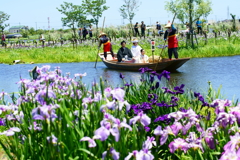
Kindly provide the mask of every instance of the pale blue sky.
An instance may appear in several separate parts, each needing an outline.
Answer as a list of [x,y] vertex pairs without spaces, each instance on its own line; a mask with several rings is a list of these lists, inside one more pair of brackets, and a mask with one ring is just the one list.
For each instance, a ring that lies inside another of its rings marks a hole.
[[[10,26],[19,25],[25,25],[31,27],[43,29],[48,29],[48,17],[50,17],[50,28],[62,28],[61,17],[63,16],[57,11],[56,7],[58,7],[65,1],[63,0],[1,0],[0,7],[0,11],[3,11],[12,16],[8,22]],[[133,23],[143,21],[148,25],[157,23],[155,21],[159,21],[162,23],[166,23],[167,21],[172,19],[172,15],[165,10],[164,7],[166,0],[140,0],[142,4],[139,8],[139,10],[134,18]],[[240,17],[239,10],[240,4],[240,0],[212,0],[212,6],[213,10],[211,14],[208,18],[208,20],[222,20],[227,19],[227,7],[229,7],[229,13],[236,14],[238,19]],[[115,25],[119,25],[124,24],[119,12],[119,7],[123,4],[122,0],[107,0],[107,4],[110,8],[102,14],[106,17],[105,26]],[[79,5],[81,4],[81,0],[64,0],[67,2],[71,2]],[[99,24],[101,26],[103,19],[102,17]],[[125,24],[129,21],[124,20]]]

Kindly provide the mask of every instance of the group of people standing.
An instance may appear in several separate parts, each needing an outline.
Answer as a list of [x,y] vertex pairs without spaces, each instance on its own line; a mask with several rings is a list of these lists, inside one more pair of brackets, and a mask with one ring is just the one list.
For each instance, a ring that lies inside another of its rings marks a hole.
[[[118,50],[117,55],[118,62],[122,62],[143,63],[149,63],[149,57],[145,54],[145,50],[141,47],[138,44],[138,38],[137,40],[136,38],[132,40],[132,45],[131,49],[127,48],[126,45],[126,41],[122,41],[121,44],[121,48]],[[164,34],[164,40],[167,41],[168,41],[168,52],[169,60],[172,60],[172,55],[174,55],[175,59],[178,59],[178,51],[177,53],[178,45],[178,41],[176,35],[176,31],[177,31],[173,24],[171,24],[170,22],[165,26],[166,30]],[[103,44],[104,57],[106,61],[107,59],[107,52],[110,52],[112,56],[113,59],[115,59],[113,50],[112,49],[112,45],[107,36],[105,33],[102,33],[99,35],[100,41],[98,48],[99,50],[102,44]]]
[[144,23],[144,21],[142,21],[140,26],[139,26],[137,21],[135,25],[134,24],[135,36],[140,36],[140,34],[138,28],[142,29],[141,30],[141,36],[145,36],[146,26]]
[[84,40],[86,40],[88,33],[89,35],[89,36],[91,39],[93,35],[92,34],[92,30],[93,32],[92,28],[91,24],[87,30],[86,26],[82,27],[84,28],[79,28],[78,33],[79,37],[82,38],[82,36]]

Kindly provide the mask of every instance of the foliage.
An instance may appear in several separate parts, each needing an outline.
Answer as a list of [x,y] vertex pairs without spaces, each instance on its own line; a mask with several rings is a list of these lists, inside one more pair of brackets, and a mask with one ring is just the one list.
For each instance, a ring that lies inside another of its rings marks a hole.
[[0,28],[1,32],[3,32],[5,28],[9,26],[9,24],[3,24],[8,20],[9,20],[10,15],[7,14],[1,11],[0,12]]
[[35,33],[35,29],[32,27],[28,30],[30,35],[34,35]]
[[21,34],[23,38],[28,38],[29,34],[29,31],[24,29],[22,29],[20,30],[20,34]]
[[136,15],[136,11],[138,11],[138,9],[140,5],[140,4],[139,0],[123,0],[124,4],[121,6],[119,10],[123,19],[128,19],[130,21],[131,29],[133,29],[132,25],[132,21],[135,15]]
[[[212,9],[210,0],[171,0],[170,2],[166,2],[166,4],[165,8],[170,12],[177,15],[175,16],[183,23],[188,21],[189,23],[190,34],[193,30],[193,23],[197,20],[202,16],[207,17],[210,13]],[[191,34],[190,43],[192,44],[192,48],[194,46],[193,39],[193,34]]]
[[82,0],[82,5],[84,9],[85,9],[87,14],[91,15],[92,19],[89,21],[96,25],[96,29],[98,30],[99,18],[100,18],[102,17],[102,13],[109,8],[104,4],[106,4],[106,0]]
[[84,10],[82,6],[75,5],[72,3],[64,2],[65,3],[60,5],[60,6],[61,7],[56,9],[60,12],[62,12],[60,13],[65,15],[63,16],[66,16],[61,18],[63,25],[63,26],[67,26],[67,27],[71,28],[74,34],[74,37],[76,37],[76,28],[79,23],[86,22],[87,20],[85,13],[84,15]]
[[210,13],[212,9],[211,6],[211,1],[209,0],[173,0],[169,2],[166,2],[165,8],[170,12],[174,14],[176,13],[177,14],[176,16],[182,23],[189,22],[189,23],[191,27],[193,22],[194,22],[201,17],[207,17]]
[[230,14],[232,18],[232,24],[233,22],[232,27],[232,31],[237,31],[236,24],[236,15]]
[[206,96],[204,96],[197,92],[186,91],[183,84],[179,86],[171,87],[168,83],[170,79],[170,72],[164,71],[161,73],[157,73],[147,68],[140,68],[141,80],[138,84],[130,82],[126,82],[123,73],[119,76],[122,80],[121,87],[111,88],[101,78],[99,84],[95,81],[88,87],[83,84],[82,80],[87,74],[76,73],[71,79],[70,73],[62,77],[62,72],[58,66],[54,71],[50,71],[50,66],[44,66],[35,70],[34,79],[22,79],[19,81],[20,89],[19,97],[10,103],[3,100],[10,96],[2,91],[0,94],[1,108],[2,112],[0,121],[0,125],[5,126],[5,130],[1,133],[5,138],[0,140],[1,145],[10,159],[112,159],[116,160],[121,159],[208,159],[215,160],[220,159],[229,159],[237,157],[237,152],[239,152],[239,142],[240,104],[228,100],[220,99],[220,92],[214,92],[210,84]]

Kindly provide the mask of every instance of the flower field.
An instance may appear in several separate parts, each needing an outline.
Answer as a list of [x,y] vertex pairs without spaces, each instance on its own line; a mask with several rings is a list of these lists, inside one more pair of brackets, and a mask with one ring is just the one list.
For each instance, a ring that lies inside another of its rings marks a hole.
[[[239,159],[240,155],[239,122],[240,124],[240,106],[237,102],[233,102],[229,100],[218,99],[220,95],[212,90],[211,86],[209,86],[208,94],[204,96],[197,92],[185,91],[184,84],[178,86],[172,87],[167,83],[170,78],[170,73],[166,71],[159,73],[154,72],[147,68],[140,68],[141,79],[139,84],[125,81],[124,75],[120,74],[122,81],[118,88],[113,88],[104,83],[101,78],[98,84],[95,80],[91,86],[87,86],[81,81],[87,73],[82,74],[78,73],[71,76],[68,74],[63,75],[60,68],[50,69],[50,65],[37,68],[37,76],[32,79],[21,79],[19,82],[20,95],[16,98],[4,92],[0,93],[1,133],[0,144],[10,159],[126,159],[148,160],[155,159],[189,159],[228,160]],[[11,103],[5,100],[10,97],[12,97]]]

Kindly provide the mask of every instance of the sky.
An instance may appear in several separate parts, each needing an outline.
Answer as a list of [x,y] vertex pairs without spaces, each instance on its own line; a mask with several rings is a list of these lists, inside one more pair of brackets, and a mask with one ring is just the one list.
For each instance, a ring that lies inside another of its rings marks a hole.
[[[62,15],[56,8],[60,6],[64,2],[70,2],[77,5],[81,5],[81,0],[39,0],[41,1],[33,0],[0,0],[0,10],[10,15],[10,19],[6,23],[10,24],[10,26],[23,25],[36,28],[34,29],[51,29],[53,28],[58,29],[63,28],[61,20]],[[166,0],[139,0],[141,4],[132,23],[144,21],[146,25],[155,25],[157,20],[158,21],[163,24],[167,23],[167,21],[172,19],[173,15],[167,12],[164,8]],[[212,20],[216,21],[230,18],[232,17],[227,15],[229,7],[229,13],[234,14],[239,19],[240,15],[239,8],[240,4],[240,0],[212,0],[212,13],[208,16],[208,20]],[[105,17],[105,26],[115,26],[129,23],[128,20],[123,20],[120,15],[119,9],[123,2],[122,0],[105,0],[107,1],[106,5],[110,7],[108,10],[103,12],[103,15],[99,22],[99,26],[102,26],[103,21],[103,17]],[[48,23],[48,17],[49,19],[49,26]]]

